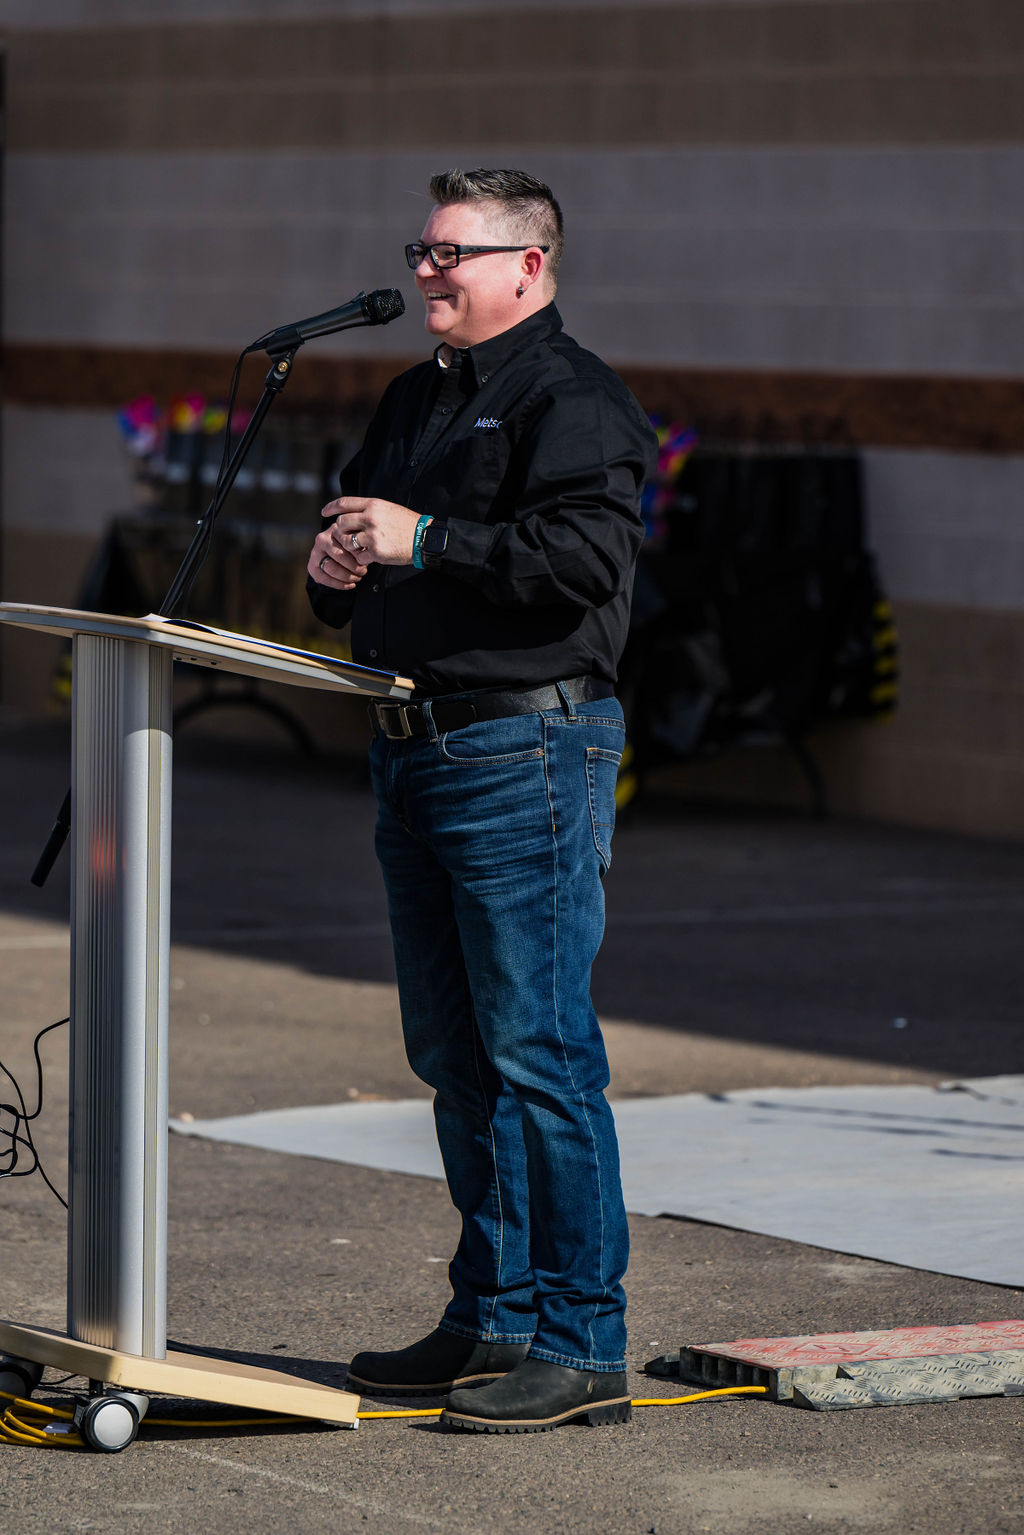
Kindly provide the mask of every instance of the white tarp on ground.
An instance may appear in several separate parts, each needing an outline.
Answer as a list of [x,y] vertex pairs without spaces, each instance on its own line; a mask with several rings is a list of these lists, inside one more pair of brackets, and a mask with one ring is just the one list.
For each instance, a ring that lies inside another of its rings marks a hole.
[[[625,1100],[614,1103],[627,1207],[634,1213],[688,1217],[904,1265],[1011,1286],[1024,1286],[1024,1076],[1006,1076],[956,1083],[942,1088],[882,1086],[767,1089]],[[181,1133],[404,1173],[442,1177],[429,1101],[343,1104],[267,1112],[210,1121],[172,1122]]]

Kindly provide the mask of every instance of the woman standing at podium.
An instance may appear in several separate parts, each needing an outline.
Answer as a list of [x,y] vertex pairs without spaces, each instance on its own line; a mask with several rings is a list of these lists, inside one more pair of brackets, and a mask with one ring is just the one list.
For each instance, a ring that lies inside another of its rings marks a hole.
[[612,370],[565,335],[553,300],[562,242],[562,212],[547,186],[520,171],[446,171],[429,183],[434,205],[420,239],[405,248],[437,350],[389,385],[314,544],[308,567],[311,606],[328,625],[351,624],[354,660],[411,676],[417,685],[411,704],[373,702],[371,764],[379,811],[376,844],[387,892],[407,1052],[414,1071],[435,1090],[436,1133],[463,1232],[449,1270],[453,1294],[436,1331],[408,1347],[354,1356],[349,1384],[367,1393],[450,1393],[443,1421],[466,1428],[520,1433],[569,1421],[626,1422],[624,1275],[628,1242],[604,1046],[589,995],[590,970],[604,931],[602,878],[610,862],[616,771],[625,731],[613,684],[626,635],[634,564],[643,536],[638,497],[655,452],[655,437],[635,400]]

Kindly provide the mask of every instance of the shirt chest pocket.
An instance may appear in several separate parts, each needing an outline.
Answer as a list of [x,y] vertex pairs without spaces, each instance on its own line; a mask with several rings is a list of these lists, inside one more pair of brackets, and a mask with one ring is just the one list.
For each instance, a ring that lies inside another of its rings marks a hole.
[[417,487],[417,502],[441,520],[453,517],[484,523],[499,520],[497,505],[510,462],[510,443],[501,429],[477,427],[467,435],[442,446],[436,463],[428,468]]

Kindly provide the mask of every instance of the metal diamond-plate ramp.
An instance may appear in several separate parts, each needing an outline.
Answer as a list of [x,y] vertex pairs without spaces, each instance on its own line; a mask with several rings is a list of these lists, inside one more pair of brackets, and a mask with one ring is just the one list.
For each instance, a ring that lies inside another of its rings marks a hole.
[[819,1410],[955,1400],[963,1397],[993,1395],[1024,1395],[1024,1319],[967,1325],[933,1326],[775,1338],[750,1338],[681,1348],[677,1373],[707,1386],[764,1385],[773,1399]]

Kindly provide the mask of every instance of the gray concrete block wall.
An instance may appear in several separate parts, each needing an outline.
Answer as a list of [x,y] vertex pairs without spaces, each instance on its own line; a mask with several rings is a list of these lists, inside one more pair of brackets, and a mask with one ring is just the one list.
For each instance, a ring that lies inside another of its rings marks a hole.
[[[7,334],[14,339],[239,348],[271,326],[339,303],[359,289],[410,283],[397,231],[388,239],[395,212],[381,209],[385,198],[372,161],[323,153],[302,156],[10,155],[7,174],[8,202],[14,212],[7,229]],[[425,199],[410,194],[411,213],[408,239],[419,233]],[[403,343],[381,333],[398,353]]]
[[[522,157],[550,180],[565,202],[569,234],[560,302],[570,332],[612,360],[705,366],[1024,375],[1024,198],[1006,199],[1015,171],[1024,187],[1024,154],[1021,150],[733,150],[622,151],[599,159],[574,151]],[[448,147],[410,156],[341,154],[11,155],[8,162],[7,327],[11,339],[225,349],[226,358],[273,324],[331,307],[362,288],[398,286],[407,294],[409,314],[386,329],[316,343],[329,351],[409,356],[426,350],[417,296],[400,247],[423,226],[428,175],[458,154]],[[870,454],[869,506],[890,589],[897,597],[1016,609],[1024,603],[1021,557],[1023,462],[953,454]],[[49,514],[77,528],[101,527],[112,503],[77,418],[54,413],[48,428],[71,475],[98,489],[79,503],[57,496]],[[26,471],[37,448],[26,417],[13,419],[6,516],[13,527],[35,525],[39,486]]]
[[[125,447],[113,412],[102,410],[55,410],[7,405],[4,415],[5,441],[2,490],[4,502],[13,514],[5,519],[6,526],[38,533],[42,538],[67,533],[92,537],[106,526],[112,514],[133,510],[135,503],[133,480],[135,466]],[[37,589],[46,589],[44,574]]]
[[[609,324],[617,356],[625,357],[624,323],[608,316],[612,306],[631,309],[628,328],[635,354],[651,361],[714,365],[963,374],[1017,375],[1024,369],[1022,250],[1024,246],[1024,150],[793,150],[777,149],[621,152],[604,198],[579,199],[576,228],[588,242],[584,253],[568,249],[564,271],[576,305],[601,332]],[[626,229],[639,248],[625,273],[614,259]]]
[[1024,457],[992,458],[980,455],[872,450],[865,454],[865,491],[871,514],[872,534],[890,590],[899,597],[916,602],[962,605],[977,609],[1024,611]]
[[[4,0],[3,22],[11,27],[58,28],[174,23],[190,21],[236,20],[240,21],[277,20],[293,17],[300,19],[374,15],[406,16],[433,12],[441,8],[436,0],[147,0],[143,14],[138,0]],[[615,9],[621,7],[621,0],[559,0],[559,8],[569,10]],[[455,14],[480,10],[480,0],[444,0],[443,10]],[[503,10],[531,10],[537,7],[537,0],[502,0]],[[703,4],[707,0],[644,0],[649,7]],[[778,0],[718,0],[722,5],[775,4]],[[827,4],[859,4],[862,0],[821,0]]]
[[969,7],[953,0],[695,0],[563,6],[481,5],[344,8],[327,18],[319,7],[272,16],[211,8],[202,22],[170,27],[147,10],[143,26],[82,29],[65,47],[62,28],[24,31],[20,44],[33,76],[28,90],[12,96],[13,147],[118,148],[128,138],[149,149],[345,146],[409,151],[424,142],[423,128],[442,93],[447,130],[462,144],[584,145],[592,151],[628,144],[906,143],[1019,142],[1024,133],[1024,102],[1018,85],[1024,42],[1017,0],[985,0]]
[[[602,156],[511,149],[509,156],[547,176],[565,203],[569,231],[561,304],[580,338],[617,361],[681,365],[1015,376],[1024,373],[1024,197],[1005,196],[1015,175],[1024,187],[1024,149],[880,151],[820,149],[620,151]],[[232,348],[286,318],[330,306],[363,287],[412,285],[400,248],[423,227],[426,177],[460,152],[445,145],[429,155],[357,155],[330,151],[268,154],[12,154],[8,160],[7,325],[11,338]],[[407,319],[373,341],[396,356],[414,346]],[[868,182],[877,202],[865,205]]]

